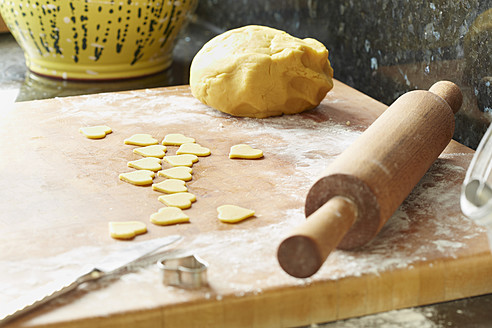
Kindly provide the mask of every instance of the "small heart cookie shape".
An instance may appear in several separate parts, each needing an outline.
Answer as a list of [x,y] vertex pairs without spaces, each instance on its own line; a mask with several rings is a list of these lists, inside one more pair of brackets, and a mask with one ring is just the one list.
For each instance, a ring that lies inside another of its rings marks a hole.
[[152,185],[153,190],[169,194],[184,192],[188,190],[186,186],[185,181],[176,179],[168,179],[161,182]]
[[162,142],[163,145],[175,146],[179,146],[185,143],[194,143],[196,139],[189,137],[185,136],[182,134],[175,133],[177,134],[167,134],[164,138]]
[[196,155],[192,154],[184,154],[182,155],[176,155],[168,156],[164,157],[164,160],[173,166],[184,166],[191,167],[194,163],[198,161],[198,157]]
[[190,181],[192,178],[192,168],[184,166],[176,166],[178,167],[174,167],[167,169],[158,172],[158,176],[164,177],[170,179],[177,179],[185,181]]
[[117,239],[133,239],[136,235],[145,233],[147,230],[145,223],[138,221],[128,221],[124,222],[109,222],[109,229],[111,237]]
[[230,148],[229,158],[234,159],[232,158],[249,159],[257,159],[263,157],[263,153],[262,150],[256,149],[246,144],[237,144],[239,145],[235,145]]
[[158,171],[162,169],[161,160],[161,159],[153,157],[148,157],[144,158],[133,161],[128,162],[127,165],[132,168],[138,169],[139,170],[143,170]]
[[179,155],[184,154],[192,154],[198,156],[209,156],[211,153],[209,148],[207,148],[195,143],[183,143],[179,148],[176,153],[177,154]]
[[138,170],[134,171],[120,174],[119,177],[120,180],[136,185],[148,185],[152,183],[154,176],[155,178],[155,174],[153,171],[147,170]]
[[170,207],[176,207],[182,209],[186,209],[191,207],[192,203],[196,201],[196,196],[191,193],[187,192],[179,192],[181,193],[176,193],[165,195],[160,196],[159,195],[158,200],[164,204]]
[[149,134],[135,134],[130,137],[124,140],[124,143],[128,145],[146,146],[158,144],[158,140],[154,138]]
[[255,211],[238,206],[234,205],[222,205],[217,208],[218,215],[218,219],[223,222],[230,223],[236,223],[244,220],[255,215]]
[[80,128],[79,131],[81,133],[85,136],[90,139],[99,139],[104,138],[107,134],[112,133],[112,129],[108,126],[104,125],[98,125],[100,126],[96,126],[84,127]]
[[152,214],[150,217],[151,222],[157,225],[170,225],[180,223],[184,223],[189,222],[189,218],[180,208],[174,207],[165,207],[160,209],[157,213]]
[[151,145],[149,146],[141,147],[133,149],[133,153],[140,155],[144,157],[151,157],[162,158],[164,157],[167,150],[166,146],[160,145]]

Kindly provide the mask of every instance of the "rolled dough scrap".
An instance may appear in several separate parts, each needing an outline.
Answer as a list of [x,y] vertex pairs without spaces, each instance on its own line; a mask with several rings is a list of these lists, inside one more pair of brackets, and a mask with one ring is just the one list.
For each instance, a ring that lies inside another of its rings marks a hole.
[[136,185],[148,185],[152,184],[155,174],[153,171],[147,170],[137,170],[131,172],[123,173],[119,175],[119,179],[126,182]]
[[239,145],[235,145],[230,148],[229,158],[234,159],[232,158],[251,159],[257,159],[263,157],[263,153],[262,150],[256,149],[246,144],[237,144]]
[[238,206],[234,205],[222,205],[217,208],[218,214],[218,219],[223,222],[230,223],[236,223],[246,219],[255,215],[255,211]]
[[111,237],[117,239],[133,239],[136,235],[146,233],[147,231],[146,224],[142,222],[138,221],[127,221],[125,222],[109,222],[109,229]]
[[157,225],[168,225],[180,223],[184,223],[189,222],[189,218],[180,208],[174,207],[165,207],[160,209],[157,213],[152,214],[150,217],[151,222]]
[[192,203],[196,201],[196,196],[191,193],[187,192],[179,192],[181,193],[176,193],[172,194],[162,195],[158,197],[158,200],[164,204],[171,207],[177,207],[181,209],[186,209],[191,207]]
[[186,154],[193,154],[197,156],[209,156],[211,153],[210,149],[202,146],[196,143],[183,143],[179,148],[176,153],[177,155]]
[[145,158],[140,159],[133,161],[131,161],[127,163],[128,166],[139,170],[143,170],[158,171],[162,169],[161,160],[161,159],[153,157],[147,157]]
[[99,139],[103,138],[108,134],[112,132],[112,130],[109,126],[103,125],[98,125],[100,126],[97,126],[83,127],[78,130],[85,136],[90,139]]
[[328,51],[322,43],[311,38],[299,39],[279,30],[263,26],[252,25],[230,30],[215,37],[206,43],[193,59],[190,70],[190,85],[193,96],[205,104],[231,115],[261,118],[284,114],[294,114],[316,107],[333,87],[333,70],[328,59]]
[[198,157],[196,155],[192,154],[184,154],[182,155],[176,155],[168,156],[164,157],[164,160],[173,166],[184,166],[191,167],[194,163],[198,161]]
[[175,146],[179,146],[185,143],[194,143],[196,139],[189,137],[185,136],[182,134],[167,134],[164,138],[162,142],[163,145]]
[[154,138],[149,134],[135,134],[130,137],[124,140],[124,143],[129,145],[146,146],[158,144],[158,140]]
[[164,157],[167,150],[166,146],[160,145],[151,145],[149,146],[141,147],[133,149],[133,153],[146,157],[151,157],[162,158]]
[[177,179],[185,181],[190,181],[192,178],[192,168],[184,166],[177,166],[179,167],[174,167],[160,171],[158,172],[158,176],[164,177],[170,179]]
[[169,194],[184,192],[188,190],[186,186],[185,181],[176,179],[167,179],[163,181],[152,185],[153,190]]

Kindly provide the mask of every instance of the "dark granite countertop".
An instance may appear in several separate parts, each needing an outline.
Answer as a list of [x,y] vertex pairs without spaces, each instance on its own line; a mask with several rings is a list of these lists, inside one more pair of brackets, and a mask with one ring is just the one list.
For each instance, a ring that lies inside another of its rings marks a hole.
[[[427,88],[438,79],[449,79],[458,83],[462,89],[465,97],[462,114],[457,117],[457,131],[455,139],[474,149],[491,120],[492,74],[491,40],[470,46],[466,38],[491,36],[490,25],[470,33],[474,20],[481,14],[492,8],[492,0],[468,0],[456,2],[442,0],[433,2],[405,2],[394,0],[383,0],[372,2],[335,0],[319,1],[315,0],[297,1],[286,0],[261,2],[257,0],[241,1],[228,0],[221,3],[223,10],[217,10],[217,0],[201,0],[195,19],[181,36],[174,50],[174,64],[166,71],[149,77],[117,82],[76,82],[55,80],[37,76],[26,71],[22,51],[10,34],[0,34],[0,93],[21,101],[104,92],[188,84],[189,65],[194,55],[208,39],[227,29],[246,24],[263,24],[283,29],[299,37],[315,37],[325,43],[331,52],[330,58],[334,67],[336,78],[385,103],[389,104],[404,92],[418,88]],[[392,311],[374,315],[318,325],[325,328],[358,327],[434,328],[455,327],[492,327],[492,294],[477,297],[415,308]]]

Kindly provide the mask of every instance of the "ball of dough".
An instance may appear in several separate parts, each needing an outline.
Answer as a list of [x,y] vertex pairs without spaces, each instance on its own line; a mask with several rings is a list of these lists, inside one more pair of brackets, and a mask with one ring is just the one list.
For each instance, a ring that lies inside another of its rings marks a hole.
[[322,43],[311,38],[303,39],[296,38],[282,31],[263,26],[246,26],[236,29],[230,30],[212,39],[203,46],[193,59],[190,70],[190,86],[193,95],[203,103],[230,115],[262,118],[285,114],[295,114],[318,106],[327,93],[333,86],[333,70],[328,59],[328,51]]

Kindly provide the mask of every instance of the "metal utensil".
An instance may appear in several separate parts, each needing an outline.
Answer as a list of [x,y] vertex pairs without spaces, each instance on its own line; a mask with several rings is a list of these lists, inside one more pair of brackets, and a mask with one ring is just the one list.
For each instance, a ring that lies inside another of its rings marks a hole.
[[102,278],[120,273],[125,269],[130,267],[135,264],[139,260],[181,239],[181,236],[173,235],[137,243],[133,243],[127,247],[110,254],[92,268],[77,276],[74,280],[63,286],[53,284],[50,286],[43,286],[43,293],[34,292],[26,297],[11,302],[5,306],[3,304],[0,313],[0,326],[1,326],[46,303],[62,295],[74,290],[82,284],[94,282]]
[[188,255],[190,256],[185,256],[169,258],[161,258],[157,263],[159,267],[162,271],[164,284],[185,288],[193,289],[203,287],[208,285],[207,278],[207,273],[208,263],[202,259],[195,255]]
[[478,147],[468,169],[463,183],[460,201],[462,212],[468,217],[472,219],[477,223],[486,227],[489,244],[492,251],[492,124],[491,124],[482,139]]

